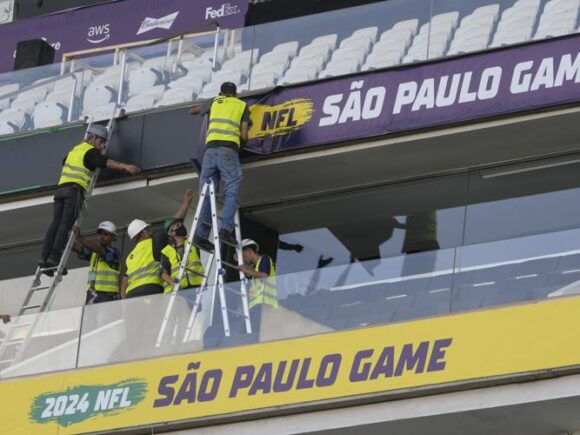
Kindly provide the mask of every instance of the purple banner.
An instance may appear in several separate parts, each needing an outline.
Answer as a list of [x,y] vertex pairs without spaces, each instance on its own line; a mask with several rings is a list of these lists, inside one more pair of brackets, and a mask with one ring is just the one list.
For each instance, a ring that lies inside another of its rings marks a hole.
[[60,61],[64,53],[93,49],[140,41],[162,38],[185,32],[190,32],[211,21],[217,21],[222,28],[243,28],[249,0],[125,0],[61,13],[45,17],[29,19],[0,26],[0,72],[10,71],[13,67],[16,44],[22,40],[42,38],[51,44],[56,50],[55,62]]
[[261,154],[314,146],[464,121],[580,101],[580,35],[537,43],[432,63],[335,79],[304,86],[276,89],[259,100],[251,100],[252,126],[246,150]]

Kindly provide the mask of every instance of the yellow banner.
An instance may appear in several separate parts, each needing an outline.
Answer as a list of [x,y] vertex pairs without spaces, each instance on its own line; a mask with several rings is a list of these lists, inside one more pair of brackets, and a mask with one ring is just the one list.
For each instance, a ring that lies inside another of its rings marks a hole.
[[138,362],[0,382],[1,419],[0,434],[72,434],[167,422],[372,393],[427,386],[571,366],[580,364],[580,347],[569,344],[580,342],[580,329],[577,325],[577,315],[580,310],[580,297],[543,301],[538,303],[375,327]]

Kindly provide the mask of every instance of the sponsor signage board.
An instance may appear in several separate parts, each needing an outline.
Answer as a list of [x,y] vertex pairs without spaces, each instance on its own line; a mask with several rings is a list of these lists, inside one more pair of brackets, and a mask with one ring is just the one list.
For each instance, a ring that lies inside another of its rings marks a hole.
[[19,20],[61,12],[67,10],[107,3],[120,0],[45,0],[15,0],[16,9],[15,14],[15,20]]
[[0,25],[0,73],[12,70],[16,46],[19,41],[40,38],[44,39],[55,48],[55,62],[60,61],[64,53],[80,51],[141,41],[158,39],[182,33],[197,31],[205,24],[209,24],[207,30],[212,30],[210,22],[215,21],[223,28],[243,28],[249,0],[125,0],[88,8],[78,9],[48,16]]
[[580,35],[568,37],[430,63],[377,72],[373,72],[288,88],[275,88],[265,96],[249,99],[252,121],[250,140],[246,146],[247,151],[263,154],[320,145],[478,119],[580,101]]
[[580,310],[580,297],[568,297],[527,304],[388,325],[350,330],[300,338],[94,368],[0,382],[3,416],[0,420],[0,433],[21,434],[75,434],[165,423],[242,412],[263,410],[371,394],[377,394],[462,383],[475,382],[505,380],[514,374],[547,375],[555,369],[580,367],[580,348],[569,344],[580,342],[580,330],[577,326],[576,315]]

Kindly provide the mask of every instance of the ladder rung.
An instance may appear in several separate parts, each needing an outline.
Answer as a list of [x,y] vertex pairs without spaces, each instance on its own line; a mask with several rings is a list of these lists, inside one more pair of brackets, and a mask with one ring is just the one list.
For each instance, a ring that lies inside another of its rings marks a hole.
[[14,329],[17,328],[21,328],[31,326],[32,324],[32,322],[28,322],[30,323],[21,323],[12,325],[13,330]]
[[29,290],[34,291],[38,291],[48,289],[51,287],[49,286],[44,286],[40,287],[33,287]]
[[26,340],[24,339],[20,339],[16,340],[10,341],[4,344],[4,346],[12,346],[20,344],[24,342]]
[[57,270],[59,266],[52,266],[54,267],[40,268],[40,272],[52,271]]
[[220,239],[221,242],[229,246],[237,248],[238,244],[236,243],[237,244],[230,243],[230,242],[223,239]]
[[221,262],[222,264],[231,268],[236,269],[239,267],[238,265],[227,262],[223,260]]
[[243,313],[238,312],[240,311],[234,310],[227,308],[227,311],[231,312],[233,314],[239,316],[237,317],[247,318],[247,316]]
[[21,311],[37,308],[39,308],[42,306],[40,305],[31,305],[27,306],[23,306],[21,309]]
[[242,292],[235,289],[226,287],[224,285],[225,290],[230,291],[228,292],[234,293],[240,296],[240,297],[242,296]]

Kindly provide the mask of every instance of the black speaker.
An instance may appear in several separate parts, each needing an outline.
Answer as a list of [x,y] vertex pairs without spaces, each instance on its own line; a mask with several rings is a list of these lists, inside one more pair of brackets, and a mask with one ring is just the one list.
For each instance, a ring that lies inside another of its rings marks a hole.
[[53,47],[45,41],[41,39],[33,39],[18,42],[16,50],[16,53],[14,65],[14,70],[19,70],[50,64],[52,64],[54,60],[55,51]]

